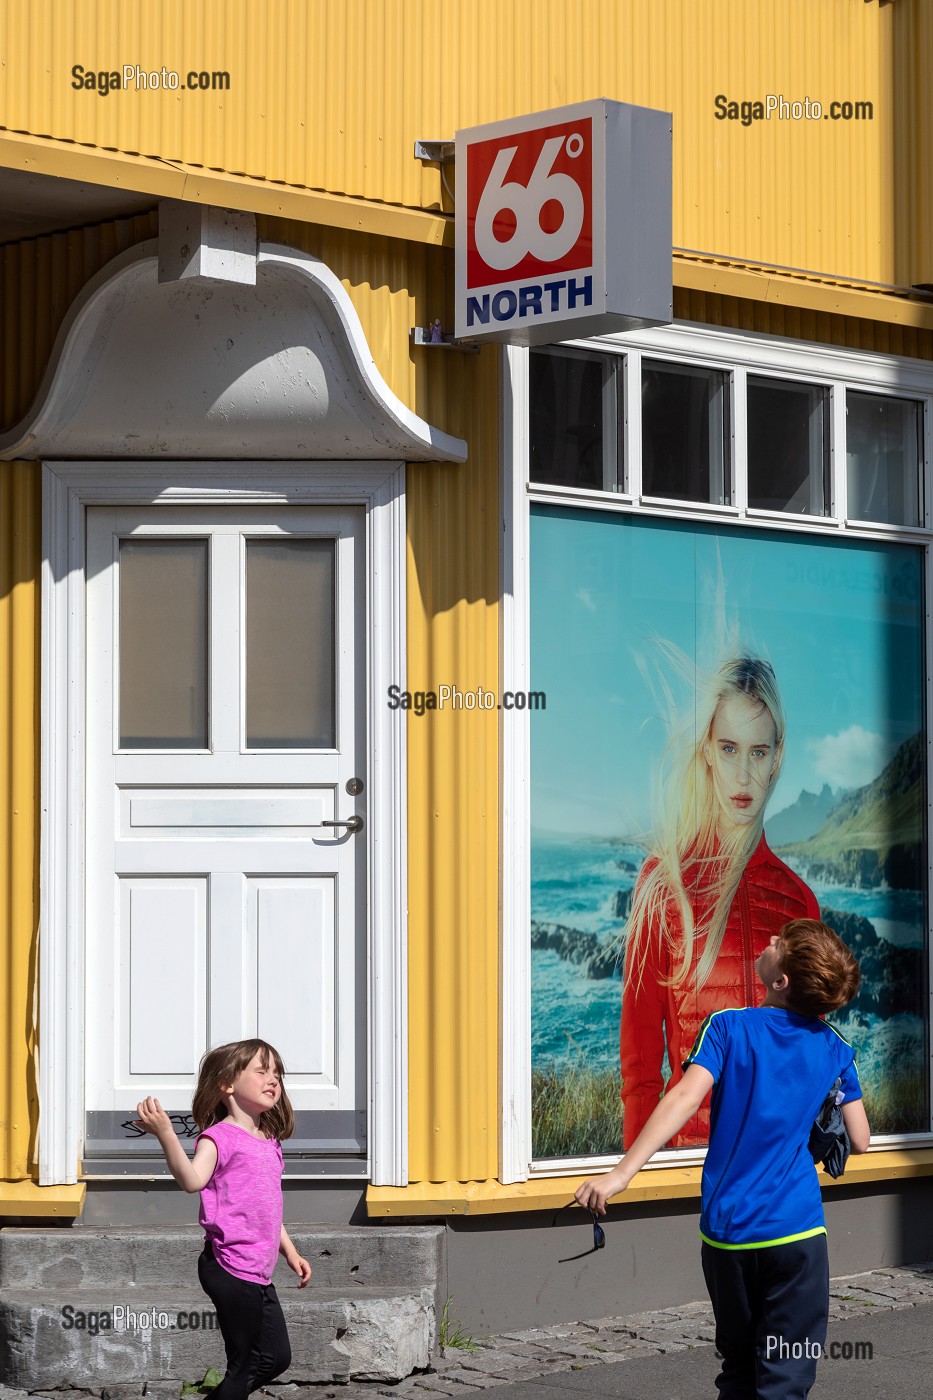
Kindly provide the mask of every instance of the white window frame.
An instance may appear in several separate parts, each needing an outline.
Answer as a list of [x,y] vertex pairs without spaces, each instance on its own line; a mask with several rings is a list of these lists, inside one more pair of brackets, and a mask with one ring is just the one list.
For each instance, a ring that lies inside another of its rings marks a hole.
[[[501,689],[514,691],[530,689],[529,519],[531,503],[548,503],[599,511],[723,524],[729,520],[748,528],[910,543],[924,548],[928,830],[933,830],[933,622],[931,618],[931,505],[933,473],[933,363],[676,322],[669,327],[589,341],[567,341],[569,346],[625,355],[624,491],[609,492],[532,483],[529,479],[529,350],[509,345],[502,351],[502,576]],[[533,1161],[531,1154],[530,744],[527,718],[504,711],[501,717],[502,808],[501,813],[501,1073],[500,1178],[506,1184],[537,1177],[576,1175],[615,1162],[616,1156]],[[640,361],[642,355],[721,369],[731,376],[730,395],[733,503],[727,506],[644,498],[641,493]],[[830,387],[831,516],[814,517],[747,508],[745,390],[749,372]],[[846,514],[845,389],[918,399],[923,402],[922,526],[909,527],[848,520]],[[933,1143],[933,1131],[874,1137],[873,1148],[920,1147]],[[704,1150],[658,1153],[653,1166],[687,1166],[703,1161]],[[933,1109],[933,981],[930,977],[928,1081]],[[928,921],[933,909],[933,843],[927,843]],[[928,926],[928,948],[933,954],[933,930]]]
[[405,685],[406,587],[405,466],[400,462],[158,462],[81,461],[44,463],[42,521],[41,793],[39,991],[42,1013],[42,1044],[39,1065],[39,1184],[75,1184],[84,1131],[84,884],[85,706],[85,543],[87,506],[201,505],[218,507],[281,505],[362,505],[366,513],[366,678],[369,769],[367,916],[369,1179],[375,1185],[407,1185],[408,1164],[407,843],[406,730],[387,709],[383,699],[390,684]]

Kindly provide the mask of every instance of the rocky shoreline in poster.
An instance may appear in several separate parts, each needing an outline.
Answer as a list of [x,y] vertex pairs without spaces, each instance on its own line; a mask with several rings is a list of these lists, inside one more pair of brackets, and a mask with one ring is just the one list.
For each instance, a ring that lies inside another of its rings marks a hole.
[[[906,1010],[920,1015],[923,993],[922,972],[925,965],[921,948],[896,946],[879,937],[871,921],[865,917],[821,904],[819,917],[837,932],[859,959],[862,976],[862,987],[856,1000],[832,1015],[833,1021],[840,1024],[858,1015],[872,1015],[886,1018]],[[549,950],[578,969],[582,976],[593,980],[622,975],[622,954],[618,946],[600,944],[595,935],[559,924],[531,921],[531,945],[533,950]]]

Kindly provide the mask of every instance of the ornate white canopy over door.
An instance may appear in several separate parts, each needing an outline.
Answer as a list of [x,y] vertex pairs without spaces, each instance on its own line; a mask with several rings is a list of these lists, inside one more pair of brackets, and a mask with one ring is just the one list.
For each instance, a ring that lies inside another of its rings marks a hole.
[[254,287],[200,277],[165,283],[159,281],[159,244],[155,240],[132,248],[106,266],[78,297],[58,338],[50,367],[30,415],[0,438],[0,459],[107,458],[464,461],[467,444],[430,426],[402,404],[377,371],[353,305],[338,278],[319,259],[276,245],[257,246]]

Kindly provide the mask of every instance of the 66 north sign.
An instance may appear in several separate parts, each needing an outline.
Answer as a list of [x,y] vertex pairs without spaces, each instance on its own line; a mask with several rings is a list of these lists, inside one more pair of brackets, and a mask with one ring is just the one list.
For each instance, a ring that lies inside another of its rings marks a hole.
[[459,338],[501,340],[524,345],[669,322],[671,318],[671,122],[668,114],[601,99],[456,133],[456,333]]

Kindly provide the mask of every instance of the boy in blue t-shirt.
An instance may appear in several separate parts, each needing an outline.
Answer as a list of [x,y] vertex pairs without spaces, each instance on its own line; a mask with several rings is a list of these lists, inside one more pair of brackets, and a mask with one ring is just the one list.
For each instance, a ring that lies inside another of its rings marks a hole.
[[604,1215],[608,1199],[628,1186],[638,1170],[691,1118],[712,1088],[710,1140],[702,1177],[702,1264],[716,1319],[716,1345],[723,1358],[717,1384],[722,1400],[801,1400],[809,1394],[826,1336],[829,1296],[826,1233],[819,1183],[807,1145],[812,1124],[836,1079],[841,1077],[843,1117],[854,1153],[867,1151],[870,1133],[851,1046],[820,1017],[848,1003],[858,992],[860,977],[857,960],[833,931],[814,919],[788,922],[755,961],[755,970],[768,992],[761,1007],[719,1011],[706,1018],[684,1067],[684,1077],[661,1099],[633,1146],[610,1172],[582,1183],[576,1201]]

